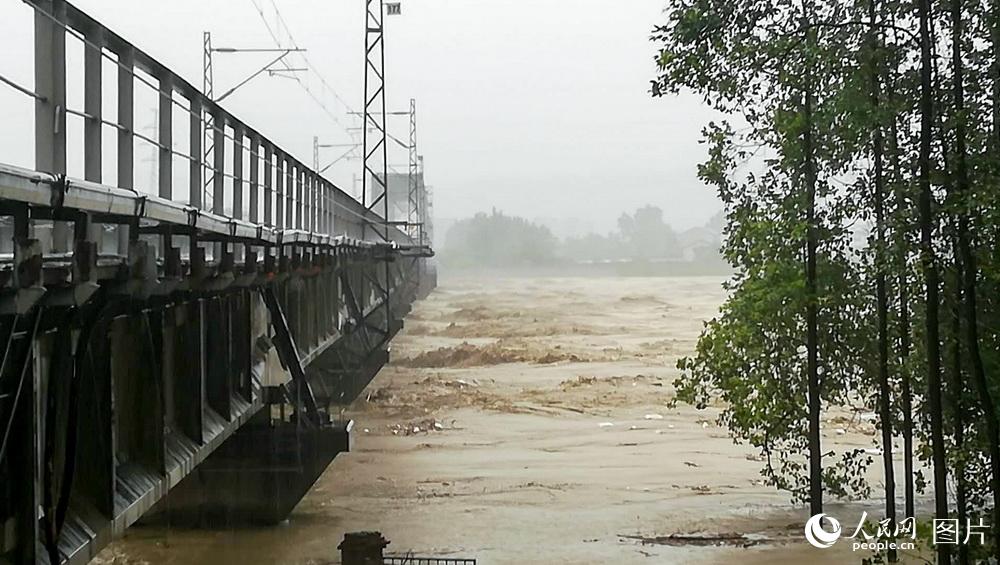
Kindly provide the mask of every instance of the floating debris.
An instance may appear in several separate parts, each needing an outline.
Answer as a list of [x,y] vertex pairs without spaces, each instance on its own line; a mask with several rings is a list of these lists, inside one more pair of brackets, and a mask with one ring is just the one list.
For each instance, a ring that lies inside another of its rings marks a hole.
[[411,422],[393,424],[386,426],[391,430],[393,435],[403,435],[407,436],[436,431],[442,431],[446,429],[443,424],[432,418]]
[[768,536],[760,534],[741,534],[733,532],[725,533],[711,533],[673,534],[661,536],[619,535],[620,538],[637,541],[644,545],[689,546],[722,546],[749,547],[770,542],[774,540]]

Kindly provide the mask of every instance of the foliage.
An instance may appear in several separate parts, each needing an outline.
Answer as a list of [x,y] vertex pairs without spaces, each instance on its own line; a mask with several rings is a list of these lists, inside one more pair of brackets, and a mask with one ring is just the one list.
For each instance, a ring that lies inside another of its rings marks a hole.
[[478,213],[473,217],[457,222],[448,230],[441,261],[454,266],[467,267],[501,267],[534,266],[550,264],[554,261],[557,240],[547,227],[534,224],[524,219],[493,210],[490,214]]
[[[820,446],[821,409],[844,405],[878,412],[883,444],[902,438],[907,472],[901,478],[908,515],[914,509],[913,492],[923,485],[912,459],[919,457],[932,463],[938,517],[954,509],[959,517],[990,514],[1000,537],[1000,406],[1000,124],[1000,2],[873,0],[668,0],[664,23],[653,30],[659,72],[652,84],[653,96],[692,91],[729,118],[707,124],[703,133],[710,157],[697,170],[725,204],[724,256],[736,273],[727,284],[729,298],[703,332],[694,355],[678,362],[677,399],[703,408],[722,399],[721,421],[737,441],[748,441],[765,455],[763,474],[771,484],[821,508],[823,492],[842,497],[868,494],[863,472],[870,459],[850,452],[832,456]],[[959,553],[960,561],[1000,551],[997,535],[987,547]],[[895,489],[886,489],[886,513],[894,513]],[[956,484],[954,500],[948,498],[947,474]],[[943,561],[949,549],[937,547]]]
[[561,248],[560,254],[570,259],[586,261],[628,259],[675,259],[681,256],[681,247],[677,235],[670,225],[664,222],[662,209],[651,205],[646,205],[636,210],[634,214],[623,213],[618,220],[618,231],[607,236],[592,233],[581,237],[571,237],[566,239]]

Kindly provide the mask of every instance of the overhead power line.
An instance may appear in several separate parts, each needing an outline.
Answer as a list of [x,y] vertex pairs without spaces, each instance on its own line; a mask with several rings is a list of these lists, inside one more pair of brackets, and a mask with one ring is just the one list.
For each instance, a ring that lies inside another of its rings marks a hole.
[[[348,113],[353,113],[354,111],[351,106],[329,83],[311,62],[306,54],[302,51],[301,55],[303,60],[307,66],[317,77],[325,88],[344,106]],[[275,0],[270,0],[275,12],[278,21],[284,28],[289,40],[293,47],[298,48],[298,44],[295,39],[287,23],[277,5]]]
[[[348,128],[312,90],[300,77],[293,74],[290,76],[324,112],[332,121],[349,135]],[[272,39],[278,47],[282,47],[282,43],[278,34],[271,25],[263,11],[258,0],[250,0],[261,19],[265,27]],[[323,78],[302,52],[298,52],[302,57],[309,71],[315,74],[331,93],[350,111],[350,107]],[[290,31],[281,16],[276,4],[271,0],[279,20],[285,28],[294,49],[300,49],[292,36]],[[288,70],[293,70],[287,60],[281,60],[282,65]]]

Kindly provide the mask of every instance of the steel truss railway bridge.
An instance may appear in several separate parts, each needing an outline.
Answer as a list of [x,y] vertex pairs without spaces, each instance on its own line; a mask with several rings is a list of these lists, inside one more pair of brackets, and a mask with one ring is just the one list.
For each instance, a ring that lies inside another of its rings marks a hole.
[[[407,221],[389,220],[385,164],[384,91],[380,64],[382,13],[379,0],[369,0],[366,87],[365,194],[359,202],[223,108],[158,61],[64,0],[25,0],[34,18],[34,87],[1,77],[6,85],[34,99],[35,167],[0,166],[0,563],[84,563],[136,521],[161,516],[202,526],[247,521],[271,524],[283,520],[337,454],[349,450],[351,423],[339,420],[337,407],[350,403],[388,360],[389,344],[414,302],[435,286],[423,183],[411,182]],[[84,108],[67,107],[66,37],[83,42]],[[150,137],[135,131],[135,89],[150,88],[158,99],[158,132]],[[83,121],[83,140],[84,178],[67,176],[67,119]],[[150,144],[159,156],[155,186],[138,186],[135,177],[135,140]],[[112,93],[102,82],[105,61],[112,61],[118,81]],[[190,137],[186,144],[173,139],[176,123],[187,120]],[[117,181],[103,181],[104,158],[116,161]],[[117,99],[117,116],[104,116],[104,100]],[[189,163],[187,180],[175,179],[176,162]],[[117,152],[103,150],[105,135],[117,138]]]

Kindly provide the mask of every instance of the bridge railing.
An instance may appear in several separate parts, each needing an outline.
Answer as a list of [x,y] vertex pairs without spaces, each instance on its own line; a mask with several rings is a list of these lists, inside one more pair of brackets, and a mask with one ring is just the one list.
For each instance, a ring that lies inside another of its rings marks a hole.
[[[88,198],[96,211],[128,217],[160,211],[160,218],[143,215],[141,219],[167,221],[225,235],[241,234],[262,244],[279,243],[293,233],[307,240],[332,235],[380,243],[387,239],[401,245],[411,244],[407,235],[274,142],[209,98],[181,76],[65,0],[24,0],[34,11],[34,86],[4,78],[3,83],[34,99],[34,169],[0,168],[0,197],[29,203],[45,196],[24,194],[29,185],[49,187],[50,203],[65,205],[65,198]],[[67,57],[67,39],[83,43],[83,107],[72,107],[67,95],[67,64],[80,62]],[[156,101],[156,129],[150,136],[139,132],[135,123],[136,99],[151,92]],[[155,178],[144,184],[136,181],[136,140],[151,146],[156,153]],[[69,226],[55,217],[50,251],[70,251]],[[83,179],[67,178],[67,152],[83,152]],[[68,147],[67,119],[83,121],[83,147]],[[119,229],[117,252],[127,254],[127,226]],[[104,180],[106,158],[115,161],[115,183]],[[116,70],[117,80],[105,85],[106,61]],[[105,151],[105,136],[111,134],[117,139],[116,151]],[[187,142],[174,138],[175,130],[183,130],[187,122]]]

